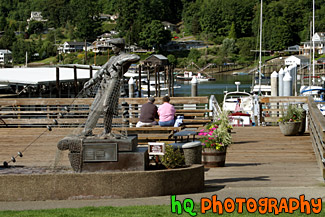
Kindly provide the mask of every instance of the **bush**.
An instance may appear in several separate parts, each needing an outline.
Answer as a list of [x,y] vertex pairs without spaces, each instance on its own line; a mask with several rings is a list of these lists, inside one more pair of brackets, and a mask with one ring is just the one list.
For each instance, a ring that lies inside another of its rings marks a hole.
[[167,168],[173,168],[180,167],[184,165],[185,165],[185,158],[183,154],[178,147],[175,151],[172,145],[166,145],[165,148],[165,155],[162,156],[161,159],[162,164]]

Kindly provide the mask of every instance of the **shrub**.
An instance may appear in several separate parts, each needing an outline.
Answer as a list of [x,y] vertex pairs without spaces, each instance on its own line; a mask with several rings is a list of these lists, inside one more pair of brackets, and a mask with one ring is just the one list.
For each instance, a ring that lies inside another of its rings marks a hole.
[[162,164],[167,168],[174,168],[179,167],[185,165],[185,158],[182,152],[181,152],[179,148],[175,150],[174,149],[172,145],[166,145],[165,148],[165,155],[162,156],[161,159]]

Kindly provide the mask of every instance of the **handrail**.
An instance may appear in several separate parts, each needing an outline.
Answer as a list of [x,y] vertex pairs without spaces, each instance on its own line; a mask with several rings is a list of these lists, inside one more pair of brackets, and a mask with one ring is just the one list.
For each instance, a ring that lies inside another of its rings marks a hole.
[[309,96],[308,99],[308,119],[310,131],[310,135],[317,160],[321,169],[323,178],[325,179],[325,143],[324,145],[325,137],[325,118],[322,114],[317,106],[317,104],[312,97],[313,96]]
[[213,121],[217,121],[217,117],[222,111],[214,95],[211,95],[209,101],[209,109],[213,111],[210,113],[210,117],[211,116],[213,117]]

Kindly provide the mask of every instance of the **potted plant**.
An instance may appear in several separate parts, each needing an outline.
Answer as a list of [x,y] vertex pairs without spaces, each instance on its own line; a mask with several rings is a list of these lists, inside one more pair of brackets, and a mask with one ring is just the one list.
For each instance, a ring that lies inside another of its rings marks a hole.
[[226,112],[222,112],[219,117],[216,121],[206,126],[204,130],[203,128],[198,135],[202,137],[200,139],[202,146],[202,162],[205,166],[210,167],[219,167],[225,165],[226,153],[227,147],[231,144],[232,140],[231,136],[228,130],[230,125],[229,126],[228,113]]
[[303,114],[304,114],[304,110],[296,105],[290,104],[289,104],[286,110],[286,113],[282,112],[282,117],[278,119],[280,129],[282,133],[286,136],[290,136],[297,135],[301,129]]

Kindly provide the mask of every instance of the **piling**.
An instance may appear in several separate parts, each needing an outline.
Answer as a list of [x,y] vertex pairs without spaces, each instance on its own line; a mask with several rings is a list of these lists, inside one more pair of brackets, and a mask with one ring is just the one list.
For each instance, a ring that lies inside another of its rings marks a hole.
[[148,66],[147,68],[147,94],[149,98],[150,96],[150,70]]
[[59,67],[56,67],[56,88],[57,92],[56,93],[56,97],[59,98],[61,97],[61,93],[60,82],[60,76]]
[[192,97],[196,97],[198,94],[198,81],[196,77],[197,76],[193,76],[192,80],[191,81],[191,95]]
[[142,80],[141,75],[141,65],[139,65],[139,69],[138,67],[139,73],[138,88],[138,97],[141,98],[141,78]]
[[278,87],[279,89],[278,94],[279,96],[283,96],[283,81],[284,73],[285,73],[283,69],[284,68],[281,68],[278,75]]
[[77,73],[77,69],[75,65],[74,66],[74,83],[75,91],[75,95],[76,97],[79,91],[78,90],[78,84]]
[[157,79],[157,73],[158,69],[157,71],[157,65],[155,65],[154,70],[155,85],[155,96],[158,96],[158,91],[157,82],[158,84]]
[[[134,87],[134,82],[135,84],[133,77],[131,77],[128,82],[129,92],[129,98],[133,98],[134,96],[134,92],[135,88]],[[131,103],[129,106],[129,117],[132,118],[133,118],[133,113],[132,115],[133,107]],[[133,126],[132,122],[129,123],[130,127],[134,127]]]
[[[278,74],[275,70],[271,75],[271,96],[275,96],[275,98],[278,94]],[[271,106],[272,109],[276,109],[277,107],[277,103],[272,103]],[[274,113],[276,114],[276,112],[271,112]]]

